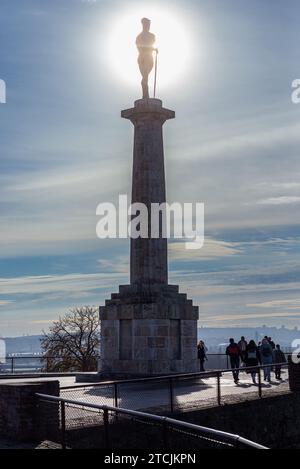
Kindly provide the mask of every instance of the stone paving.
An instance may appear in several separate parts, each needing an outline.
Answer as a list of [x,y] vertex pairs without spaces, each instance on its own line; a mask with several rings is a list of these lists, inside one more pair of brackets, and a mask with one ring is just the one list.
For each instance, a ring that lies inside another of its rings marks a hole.
[[[166,382],[147,382],[119,385],[118,395],[119,394],[118,403],[119,407],[135,410],[142,410],[146,411],[150,409],[164,408],[168,408],[170,400],[170,395],[169,384]],[[184,380],[175,384],[174,389],[174,400],[175,406],[179,409],[211,405],[217,405],[217,382],[215,376],[210,378],[202,379]],[[93,386],[87,385],[86,387],[68,390],[61,390],[61,396],[68,399],[101,405],[108,405],[115,406],[112,386]],[[224,373],[221,379],[221,388],[222,402],[228,402],[234,397],[240,400],[244,400],[251,397],[258,397],[258,386],[253,384],[250,377],[245,373],[241,373],[239,385],[235,385],[230,373]],[[283,380],[281,382],[273,380],[270,384],[262,382],[262,392],[263,396],[279,392],[284,393],[289,390],[287,372],[282,373]]]
[[[167,405],[169,401],[169,391],[168,384],[161,382],[151,383],[124,384],[119,387],[119,406],[124,408],[135,409],[133,410],[152,408],[163,405]],[[175,401],[178,407],[196,404],[202,404],[216,402],[217,389],[215,376],[204,380],[195,380],[183,381],[175,385],[174,392]],[[111,386],[92,387],[90,383],[86,383],[86,387],[63,391],[62,389],[61,395],[67,399],[73,399],[90,403],[102,405],[115,405]],[[252,383],[250,376],[245,373],[240,373],[240,382],[238,386],[234,384],[231,373],[224,373],[221,379],[221,394],[225,401],[231,397],[238,396],[242,399],[247,399],[247,394],[258,395],[258,387]],[[263,383],[262,389],[263,395],[276,392],[286,392],[288,389],[288,380],[287,371],[282,371],[283,382],[272,380],[271,384]],[[61,378],[34,378],[23,380],[27,382],[60,380],[60,387],[76,385],[74,377],[63,377]],[[16,382],[20,382],[20,379],[12,379],[6,380],[2,379],[1,384]]]
[[0,439],[0,449],[8,450],[25,449],[31,450],[36,449],[62,449],[61,445],[57,443],[50,441],[46,441],[48,440],[38,443],[18,443],[11,441],[6,440],[4,439]]

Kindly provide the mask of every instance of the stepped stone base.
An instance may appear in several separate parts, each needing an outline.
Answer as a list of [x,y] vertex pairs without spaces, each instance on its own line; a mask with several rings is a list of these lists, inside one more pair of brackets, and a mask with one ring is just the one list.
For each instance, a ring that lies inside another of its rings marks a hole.
[[118,294],[112,294],[111,299],[106,301],[106,305],[100,308],[101,332],[101,357],[99,365],[99,372],[105,374],[123,374],[127,376],[144,376],[174,373],[197,372],[197,333],[198,307],[193,306],[192,301],[187,299],[186,294],[179,294],[179,286],[165,285],[152,286],[146,285],[137,286],[120,286]]

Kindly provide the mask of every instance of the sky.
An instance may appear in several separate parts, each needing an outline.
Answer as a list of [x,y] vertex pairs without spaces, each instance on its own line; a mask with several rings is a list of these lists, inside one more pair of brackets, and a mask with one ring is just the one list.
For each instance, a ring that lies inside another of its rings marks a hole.
[[[205,203],[205,245],[200,251],[186,251],[178,241],[169,244],[170,283],[178,284],[200,308],[200,325],[216,327],[273,325],[291,327],[300,326],[300,119],[300,106],[291,102],[292,81],[300,77],[299,60],[299,0],[163,0],[157,2],[102,0],[0,0],[0,79],[6,80],[7,103],[0,106],[0,336],[38,334],[71,307],[102,304],[118,286],[129,282],[129,240],[99,240],[96,236],[96,207],[101,202],[116,202],[119,194],[130,194],[132,162],[132,127],[119,117],[121,109],[129,108],[140,95],[138,68],[136,72],[137,84],[122,79],[111,64],[119,64],[119,50],[112,51],[108,44],[113,30],[123,48],[128,38],[113,27],[136,7],[149,13],[149,7],[164,11],[179,21],[189,40],[189,60],[184,74],[170,84],[158,81],[158,95],[167,107],[176,111],[176,119],[167,123],[164,130],[168,202],[201,202]],[[186,55],[174,35],[174,45],[179,66],[184,63]],[[138,23],[133,40],[140,28]]]

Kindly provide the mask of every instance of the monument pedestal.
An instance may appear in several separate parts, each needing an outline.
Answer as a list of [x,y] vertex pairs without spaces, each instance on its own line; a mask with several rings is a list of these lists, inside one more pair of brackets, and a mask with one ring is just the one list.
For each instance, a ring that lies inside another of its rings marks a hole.
[[134,126],[134,144],[132,190],[132,203],[142,203],[148,208],[148,237],[131,238],[130,269],[130,286],[120,286],[119,293],[112,296],[100,310],[101,332],[100,372],[104,375],[121,376],[138,376],[193,372],[197,372],[197,330],[198,310],[184,294],[180,294],[178,286],[170,286],[168,280],[167,240],[163,235],[163,228],[165,221],[165,215],[161,215],[157,237],[151,237],[151,204],[166,204],[163,135],[163,125],[167,120],[175,118],[175,112],[164,108],[160,99],[143,99],[135,102],[134,108],[122,111],[122,117],[131,121]]
[[120,293],[112,295],[112,299],[106,301],[106,305],[100,308],[101,330],[101,348],[100,371],[106,374],[117,374],[137,376],[195,372],[197,371],[197,331],[198,307],[193,306],[192,301],[188,300],[185,294],[180,294],[178,286],[167,285],[157,287],[138,289],[131,286],[120,286]]

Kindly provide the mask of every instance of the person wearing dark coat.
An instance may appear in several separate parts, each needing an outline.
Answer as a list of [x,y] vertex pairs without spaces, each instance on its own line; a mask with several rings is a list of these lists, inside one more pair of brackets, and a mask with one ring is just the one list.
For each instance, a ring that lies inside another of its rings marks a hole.
[[281,372],[282,366],[279,364],[286,363],[286,359],[285,355],[282,351],[280,347],[280,345],[276,345],[276,347],[274,351],[274,356],[275,374],[276,380],[281,380]]
[[203,372],[205,371],[204,367],[204,363],[206,359],[207,361],[207,357],[206,355],[207,349],[204,342],[201,340],[200,340],[197,346],[198,352],[198,357],[200,364],[200,371]]
[[261,360],[263,367],[264,376],[264,380],[270,383],[271,381],[271,374],[273,362],[273,350],[268,339],[264,338],[262,341],[259,351],[260,352]]
[[255,343],[252,339],[247,346],[246,350],[245,359],[245,363],[247,368],[249,368],[247,371],[248,374],[251,374],[252,379],[254,384],[256,384],[256,375],[258,371],[257,368],[260,363],[261,363],[261,359],[259,349]]
[[235,384],[238,384],[239,380],[240,359],[240,350],[238,346],[235,342],[233,338],[230,338],[229,342],[230,342],[228,347],[226,349],[226,354],[229,358],[230,360],[230,364],[232,371],[233,377]]
[[241,361],[244,363],[245,363],[246,353],[247,345],[248,345],[246,340],[244,336],[242,336],[240,342],[239,340],[238,345],[240,352]]
[[268,340],[273,350],[275,350],[275,344],[271,337],[268,337]]

